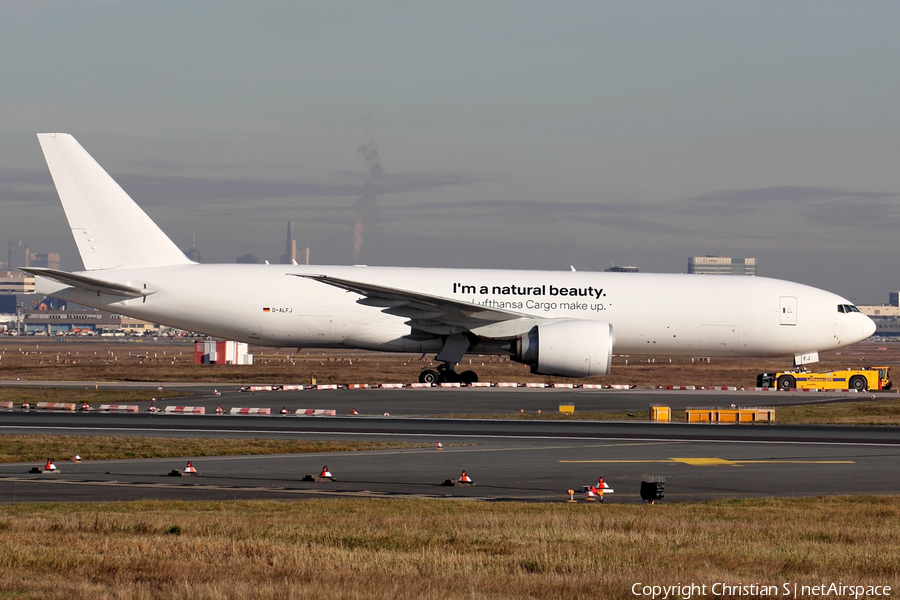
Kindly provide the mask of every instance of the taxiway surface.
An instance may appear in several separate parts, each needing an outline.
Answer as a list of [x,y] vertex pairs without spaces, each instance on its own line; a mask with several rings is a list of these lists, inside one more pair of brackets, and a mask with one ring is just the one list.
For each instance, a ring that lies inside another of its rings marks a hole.
[[[654,424],[590,421],[532,421],[379,417],[304,417],[188,416],[139,414],[113,415],[93,413],[55,414],[16,411],[0,414],[0,431],[8,433],[74,433],[100,435],[267,437],[415,441],[429,444],[428,448],[369,452],[107,461],[59,462],[60,474],[28,475],[31,464],[0,464],[0,502],[162,499],[303,498],[313,496],[375,497],[396,496],[459,497],[487,500],[565,500],[567,490],[595,483],[601,474],[615,490],[606,502],[639,502],[640,481],[647,476],[666,476],[666,498],[673,501],[730,497],[805,496],[844,494],[893,494],[900,491],[900,429],[885,427]],[[545,391],[516,391],[483,395],[509,413],[511,403],[532,402]],[[441,486],[446,479],[457,479],[463,469],[477,482],[475,488]],[[302,482],[303,476],[317,474],[326,463],[336,479],[328,483]],[[199,477],[169,477],[170,470],[183,468],[190,459],[201,473]],[[647,403],[631,392],[610,395],[612,402]],[[432,395],[427,402],[443,400],[446,390],[413,393]],[[684,392],[664,394],[667,401]]]

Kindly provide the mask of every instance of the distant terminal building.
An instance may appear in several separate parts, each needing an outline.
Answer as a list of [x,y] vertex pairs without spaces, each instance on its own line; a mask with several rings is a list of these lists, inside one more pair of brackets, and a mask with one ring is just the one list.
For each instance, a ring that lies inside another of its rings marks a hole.
[[606,272],[636,273],[640,271],[640,268],[636,266],[619,266],[613,265],[610,267],[605,269]]
[[4,270],[0,272],[0,295],[21,294],[35,294],[35,277],[21,271],[15,270]]
[[900,307],[900,291],[889,292],[889,305],[893,307]]
[[94,335],[133,334],[154,334],[158,332],[159,326],[153,323],[104,311],[32,310],[23,314],[22,319],[24,326],[23,331],[26,335],[38,333],[46,335],[72,334],[81,333]]
[[259,257],[252,253],[248,253],[241,256],[237,257],[236,262],[240,264],[261,264],[263,261]]
[[757,265],[755,258],[733,258],[716,255],[688,257],[688,273],[693,274],[726,275],[747,275],[754,276],[758,273],[756,269]]

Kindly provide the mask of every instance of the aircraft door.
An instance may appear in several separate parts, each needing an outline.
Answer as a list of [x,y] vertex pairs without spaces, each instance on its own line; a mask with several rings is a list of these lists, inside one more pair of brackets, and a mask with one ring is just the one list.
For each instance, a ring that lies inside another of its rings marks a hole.
[[780,300],[779,319],[781,325],[787,325],[792,326],[797,324],[797,297],[781,297]]

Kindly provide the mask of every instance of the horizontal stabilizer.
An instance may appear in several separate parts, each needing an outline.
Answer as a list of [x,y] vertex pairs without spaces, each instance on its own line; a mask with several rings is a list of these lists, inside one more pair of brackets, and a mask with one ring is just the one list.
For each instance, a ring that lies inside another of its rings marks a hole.
[[103,280],[96,278],[47,268],[29,267],[20,269],[33,275],[43,277],[77,288],[86,290],[91,292],[136,298],[153,294],[157,291]]

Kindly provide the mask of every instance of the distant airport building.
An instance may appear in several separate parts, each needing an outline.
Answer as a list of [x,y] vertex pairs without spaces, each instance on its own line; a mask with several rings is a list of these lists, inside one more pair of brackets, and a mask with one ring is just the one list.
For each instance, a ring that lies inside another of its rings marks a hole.
[[24,324],[23,333],[28,334],[41,334],[52,335],[82,333],[96,335],[154,334],[158,332],[159,326],[153,323],[104,311],[98,311],[92,310],[80,311],[38,310],[23,313],[22,320]]
[[890,306],[895,307],[900,307],[900,291],[889,292],[889,302]]
[[640,271],[640,268],[636,266],[619,266],[613,265],[610,267],[605,269],[606,272],[636,273]]
[[0,295],[19,294],[35,294],[35,277],[17,270],[5,270],[0,272]]
[[263,261],[259,257],[252,253],[248,253],[241,256],[237,257],[236,262],[240,264],[261,264]]
[[199,263],[201,262],[201,255],[200,251],[196,247],[195,235],[192,231],[192,244],[191,248],[183,251],[183,252],[188,259],[194,262]]
[[31,256],[29,247],[20,240],[8,242],[8,254],[7,269],[17,269],[23,267],[27,267],[31,266]]
[[298,255],[297,245],[294,236],[294,225],[293,221],[288,221],[287,228],[287,236],[286,240],[285,253],[281,255],[281,264],[309,264],[309,247],[304,248]]
[[693,274],[726,275],[747,275],[754,276],[757,274],[755,258],[732,258],[719,255],[708,255],[704,256],[688,257],[688,273]]
[[60,269],[60,257],[58,253],[38,253],[32,255],[29,266],[46,268],[58,270]]

